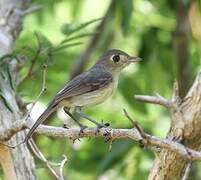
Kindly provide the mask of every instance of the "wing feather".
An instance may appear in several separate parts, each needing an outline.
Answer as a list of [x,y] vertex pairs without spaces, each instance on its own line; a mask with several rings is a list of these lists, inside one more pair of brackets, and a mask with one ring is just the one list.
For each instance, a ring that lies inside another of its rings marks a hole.
[[64,99],[70,98],[71,97],[76,96],[93,91],[103,88],[110,84],[113,80],[111,73],[108,72],[104,70],[99,69],[95,68],[97,69],[91,69],[91,70],[81,74],[77,76],[65,85],[57,94],[54,99],[55,103],[57,103]]

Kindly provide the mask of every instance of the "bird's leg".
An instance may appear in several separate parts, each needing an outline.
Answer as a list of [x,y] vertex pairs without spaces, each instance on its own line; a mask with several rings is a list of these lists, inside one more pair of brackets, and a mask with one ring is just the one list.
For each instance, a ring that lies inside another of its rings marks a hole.
[[65,113],[69,115],[79,126],[81,128],[81,132],[82,131],[86,128],[88,127],[84,125],[79,121],[79,117],[77,117],[73,115],[70,113],[70,109],[66,107],[62,108],[64,109]]
[[97,133],[99,130],[100,129],[104,127],[107,127],[107,125],[100,123],[91,118],[87,116],[81,112],[80,108],[76,108],[74,113],[78,116],[83,118],[93,123],[97,126]]

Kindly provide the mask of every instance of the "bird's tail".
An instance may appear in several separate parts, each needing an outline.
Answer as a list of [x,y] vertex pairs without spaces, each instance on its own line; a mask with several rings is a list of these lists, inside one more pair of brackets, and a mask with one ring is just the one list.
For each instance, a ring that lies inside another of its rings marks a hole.
[[48,118],[55,110],[55,106],[49,105],[46,109],[40,116],[36,121],[29,131],[24,140],[24,142],[27,142],[34,132],[36,128]]

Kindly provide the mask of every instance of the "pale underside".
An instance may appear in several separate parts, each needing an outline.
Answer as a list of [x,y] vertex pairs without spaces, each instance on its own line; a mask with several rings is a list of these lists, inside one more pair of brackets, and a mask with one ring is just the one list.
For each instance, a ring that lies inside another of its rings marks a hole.
[[92,91],[87,93],[72,97],[68,98],[64,100],[59,103],[59,107],[68,107],[72,109],[72,108],[79,107],[83,107],[90,106],[102,103],[103,102],[109,98],[112,94],[116,88],[117,86],[117,81],[113,81],[105,87],[98,90]]

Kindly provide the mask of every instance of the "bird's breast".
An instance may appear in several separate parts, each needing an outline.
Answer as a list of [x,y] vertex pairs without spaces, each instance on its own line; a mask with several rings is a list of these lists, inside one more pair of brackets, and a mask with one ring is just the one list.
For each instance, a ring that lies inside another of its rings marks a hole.
[[98,90],[92,91],[81,95],[75,96],[62,102],[63,105],[65,106],[65,105],[69,107],[82,106],[89,106],[99,104],[103,102],[110,97],[116,88],[117,86],[117,82],[112,82],[106,87],[102,88]]

